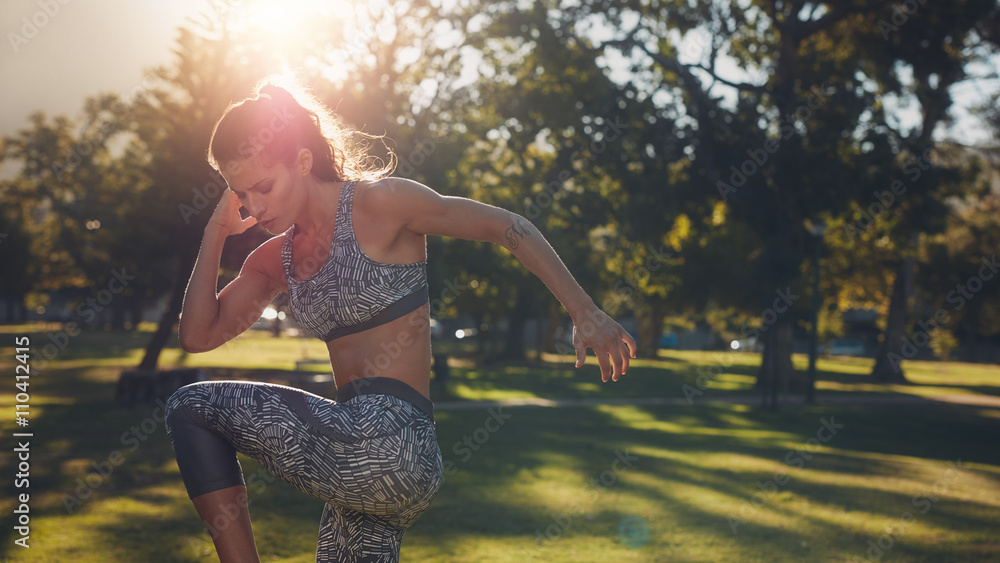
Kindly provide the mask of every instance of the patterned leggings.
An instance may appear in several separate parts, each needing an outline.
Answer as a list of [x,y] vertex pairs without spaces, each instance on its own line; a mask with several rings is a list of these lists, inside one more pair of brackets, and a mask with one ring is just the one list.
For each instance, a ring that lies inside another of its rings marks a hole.
[[190,498],[245,482],[235,452],[245,454],[302,492],[326,502],[321,521],[316,561],[321,562],[398,562],[402,534],[432,501],[442,482],[442,460],[435,433],[431,402],[401,381],[385,378],[368,378],[338,391],[338,402],[288,386],[237,381],[202,382],[182,387],[167,400],[166,427]]

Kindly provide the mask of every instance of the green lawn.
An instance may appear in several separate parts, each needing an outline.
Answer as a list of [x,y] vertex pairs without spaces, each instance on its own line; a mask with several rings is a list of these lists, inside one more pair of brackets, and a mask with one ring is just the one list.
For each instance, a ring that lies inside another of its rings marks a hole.
[[[756,355],[729,353],[671,352],[656,360],[636,361],[622,382],[602,385],[596,363],[576,371],[568,357],[537,365],[477,367],[457,358],[447,394],[435,389],[436,400],[493,399],[519,397],[685,397],[685,386],[703,391],[690,405],[504,409],[509,418],[494,433],[486,430],[487,409],[437,411],[437,429],[443,455],[453,469],[433,504],[404,537],[402,561],[871,561],[1000,561],[1000,409],[952,405],[931,400],[876,406],[846,405],[807,407],[787,403],[776,413],[724,400],[751,395]],[[63,351],[31,380],[30,550],[15,546],[13,524],[3,527],[3,556],[18,561],[108,562],[214,561],[214,550],[187,498],[156,406],[119,407],[110,402],[119,371],[138,360],[148,334],[85,333],[71,338]],[[321,504],[271,477],[251,460],[241,459],[253,499],[250,508],[263,561],[312,562]],[[820,359],[820,398],[877,393],[921,397],[956,394],[1000,396],[1000,372],[996,366],[911,362],[904,366],[915,385],[885,387],[864,382],[871,359]],[[163,355],[163,366],[202,366],[221,377],[260,377],[329,394],[330,389],[290,373],[295,359],[325,357],[321,342],[252,334],[213,352],[189,357],[172,347]],[[6,484],[0,507],[13,523],[16,459],[10,447],[0,463]],[[0,398],[2,434],[13,435],[14,390],[12,376]],[[8,354],[0,364],[12,374],[13,336],[38,331],[38,327],[0,327]],[[49,340],[34,332],[36,352]]]

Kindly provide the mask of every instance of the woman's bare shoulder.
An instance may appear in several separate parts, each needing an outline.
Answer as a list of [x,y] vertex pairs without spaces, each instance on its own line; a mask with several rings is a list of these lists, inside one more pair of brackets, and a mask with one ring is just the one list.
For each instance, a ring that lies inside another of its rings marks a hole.
[[355,186],[355,200],[376,206],[390,198],[409,197],[422,194],[432,189],[416,181],[400,177],[389,176],[378,179],[358,181]]

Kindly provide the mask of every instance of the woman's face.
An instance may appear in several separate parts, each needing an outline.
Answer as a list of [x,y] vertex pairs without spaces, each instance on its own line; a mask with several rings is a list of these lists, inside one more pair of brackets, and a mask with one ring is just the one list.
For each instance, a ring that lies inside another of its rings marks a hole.
[[242,205],[268,232],[275,234],[283,232],[291,226],[295,219],[293,211],[297,208],[293,204],[302,191],[299,185],[301,177],[295,173],[295,169],[281,162],[267,163],[260,158],[252,158],[247,160],[231,161],[224,166],[222,174],[231,189],[239,198]]

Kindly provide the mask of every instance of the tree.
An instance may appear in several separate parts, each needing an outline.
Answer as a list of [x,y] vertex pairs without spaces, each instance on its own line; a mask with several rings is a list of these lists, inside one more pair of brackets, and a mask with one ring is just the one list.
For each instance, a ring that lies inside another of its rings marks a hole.
[[[133,284],[141,262],[141,244],[123,244],[130,239],[127,223],[134,210],[135,195],[143,189],[143,179],[134,173],[138,168],[128,161],[130,155],[114,156],[110,147],[120,130],[112,114],[120,105],[113,96],[100,96],[87,101],[83,123],[78,125],[63,116],[50,121],[40,112],[30,118],[30,127],[5,140],[3,159],[18,164],[19,172],[1,188],[9,211],[21,215],[14,222],[30,242],[11,245],[30,251],[30,256],[15,258],[13,264],[21,264],[20,272],[30,277],[13,284],[21,296],[28,291],[46,292],[74,288],[87,305],[81,305],[73,319],[77,324],[93,324],[105,308],[111,309],[112,326],[121,328],[127,301],[136,299],[141,282]],[[103,294],[92,288],[106,288],[110,283],[116,291]]]
[[[22,322],[25,318],[24,297],[31,288],[35,278],[31,275],[32,262],[31,245],[32,239],[29,234],[23,216],[18,214],[16,206],[4,205],[0,212],[0,263],[4,264],[0,285],[0,297],[5,301],[5,322]],[[6,201],[6,195],[0,187],[0,193]]]
[[[165,310],[138,367],[142,370],[155,370],[161,351],[171,337],[179,316],[187,281],[194,264],[204,227],[226,183],[206,162],[205,152],[215,122],[230,102],[245,96],[259,76],[238,63],[240,56],[248,56],[245,48],[240,48],[226,28],[217,28],[215,22],[206,21],[200,33],[187,29],[180,29],[175,62],[171,66],[154,69],[150,74],[147,89],[138,96],[132,109],[130,128],[137,140],[137,149],[148,155],[144,168],[150,180],[150,187],[142,192],[140,207],[148,211],[144,216],[149,241],[156,247],[149,252],[165,265],[170,289]],[[268,69],[278,70],[276,63],[265,54],[253,53],[257,71]],[[261,237],[260,229],[253,229],[246,237]],[[245,328],[250,326],[258,319],[245,319]]]
[[920,247],[918,295],[921,299],[921,318],[904,342],[904,354],[909,357],[936,339],[954,335],[961,338],[964,360],[969,361],[982,361],[977,345],[982,337],[991,337],[1000,334],[1000,284],[996,283],[1000,264],[997,260],[997,249],[1000,245],[1000,194],[990,189],[991,173],[985,170],[980,176],[979,197],[969,197],[948,219],[946,228],[938,234],[926,237]]
[[888,236],[898,255],[885,332],[872,373],[874,380],[882,382],[906,382],[900,362],[904,355],[904,339],[914,282],[917,246],[922,234],[940,232],[948,213],[947,198],[961,194],[966,187],[958,169],[949,166],[946,160],[934,157],[940,141],[934,136],[938,125],[946,121],[953,102],[949,90],[967,77],[968,64],[981,56],[976,44],[980,42],[979,30],[984,23],[995,19],[1000,10],[994,1],[971,0],[944,4],[925,4],[918,7],[895,6],[890,20],[879,19],[880,37],[860,38],[868,41],[873,79],[881,85],[884,97],[893,95],[916,102],[921,114],[920,125],[908,130],[884,112],[879,112],[877,124],[885,132],[884,140],[896,155],[894,163],[905,162],[901,167],[887,163],[881,170],[894,172],[894,177],[882,177],[882,184],[890,189],[882,192],[878,196],[895,199],[898,220]]
[[[469,46],[482,54],[481,79],[470,87],[466,98],[480,101],[461,120],[480,133],[480,140],[470,146],[457,178],[472,187],[463,194],[519,212],[538,226],[594,299],[614,313],[637,312],[641,354],[653,355],[663,318],[665,288],[670,282],[661,256],[667,253],[663,238],[670,226],[658,219],[639,224],[629,220],[630,207],[655,202],[660,192],[643,187],[664,185],[669,162],[681,156],[677,147],[664,159],[665,141],[673,131],[672,120],[633,87],[614,84],[598,64],[598,54],[589,43],[575,40],[552,18],[549,3],[537,3],[522,10],[510,2],[461,6],[451,19],[462,23]],[[502,268],[488,274],[502,283],[514,300],[482,305],[509,317],[507,356],[523,357],[521,328],[531,314],[548,321],[548,335],[543,339],[551,349],[558,326],[557,304],[511,256],[499,252]],[[640,269],[648,259],[657,270]]]
[[[637,203],[629,211],[629,222],[651,228],[658,241],[682,215],[691,226],[709,225],[719,202],[726,206],[725,221],[741,224],[742,244],[755,245],[741,265],[747,282],[741,291],[730,292],[726,283],[698,276],[695,283],[715,285],[709,290],[717,304],[750,312],[766,310],[778,290],[795,296],[811,242],[805,221],[831,220],[870,206],[872,199],[909,171],[910,162],[935,144],[932,134],[951,106],[946,89],[960,79],[971,54],[963,50],[968,38],[996,13],[994,4],[978,0],[931,6],[877,2],[754,1],[750,2],[611,2],[596,0],[572,5],[547,1],[522,10],[514,2],[472,7],[481,13],[469,23],[509,21],[514,25],[488,27],[496,45],[504,38],[518,39],[507,52],[534,47],[546,38],[541,18],[564,43],[583,46],[608,74],[623,76],[611,84],[627,104],[638,96],[653,103],[644,130],[671,129],[673,134],[643,137],[631,130],[627,138],[661,165],[650,178],[624,165],[611,176],[622,181],[626,198]],[[899,229],[913,233],[934,230],[947,210],[941,203],[956,184],[944,169],[927,170],[897,209],[908,208]],[[804,316],[803,302],[776,316],[761,335],[766,344],[758,380],[766,386],[789,377],[792,327]],[[896,287],[890,306],[886,342],[892,344],[905,320],[908,259],[896,260]],[[886,95],[914,98],[920,105],[924,121],[915,133],[901,131],[894,111],[882,102]],[[900,255],[912,247],[907,237],[892,237]],[[671,157],[675,149],[690,155],[690,164]],[[701,247],[689,243],[677,257],[691,263],[684,254]],[[899,74],[904,66],[914,69],[908,81]]]
[[[862,183],[852,159],[857,150],[852,138],[866,108],[875,105],[873,94],[857,91],[855,73],[862,54],[849,47],[829,49],[827,43],[850,35],[863,8],[845,3],[835,7],[803,2],[753,2],[747,7],[734,2],[697,3],[671,2],[650,6],[630,2],[625,10],[597,2],[586,4],[587,17],[603,17],[617,34],[600,45],[604,51],[616,50],[640,68],[653,68],[659,81],[648,84],[681,108],[691,132],[677,139],[692,156],[690,189],[685,190],[685,207],[694,224],[703,224],[719,201],[727,205],[726,220],[739,223],[757,246],[741,264],[747,282],[741,292],[715,292],[716,301],[748,311],[767,311],[778,292],[794,296],[810,239],[803,220],[816,220],[843,212],[848,202],[860,198]],[[802,308],[793,302],[782,314],[768,315],[759,381],[765,388],[787,379],[792,370],[790,362],[792,330]],[[706,29],[711,38],[695,57],[683,52],[679,38]],[[748,78],[723,77],[718,65],[724,57],[734,62]]]
[[[416,123],[412,94],[420,65],[402,61],[401,53],[407,49],[428,49],[432,47],[415,43],[417,37],[430,37],[428,29],[436,24],[425,2],[396,3],[392,9],[376,12],[369,7],[365,17],[358,7],[352,14],[371,24],[357,32],[361,36],[349,36],[350,22],[337,15],[311,17],[297,29],[308,34],[311,42],[290,47],[287,38],[256,29],[221,2],[214,4],[214,12],[193,27],[180,29],[174,63],[151,72],[149,88],[137,99],[132,111],[131,129],[138,140],[137,149],[150,156],[144,167],[152,185],[143,192],[142,206],[162,212],[146,221],[150,239],[161,245],[154,254],[169,267],[170,298],[156,331],[138,368],[154,369],[161,351],[172,334],[180,312],[187,280],[194,263],[203,229],[226,183],[206,162],[205,153],[213,126],[230,102],[244,98],[259,79],[290,67],[300,69],[299,78],[305,80],[325,103],[338,110],[346,124],[376,135],[387,133],[408,142],[417,136],[410,130]],[[267,237],[257,226],[230,244],[222,262],[227,264]],[[405,151],[401,163],[412,168],[427,157],[446,158],[446,151],[419,152],[420,162],[412,151]],[[447,54],[437,53],[428,65],[453,65]],[[344,75],[334,82],[324,74],[336,66]],[[247,328],[258,319],[243,319]],[[412,20],[402,17],[409,12],[418,16]],[[368,45],[368,52],[351,45]]]

